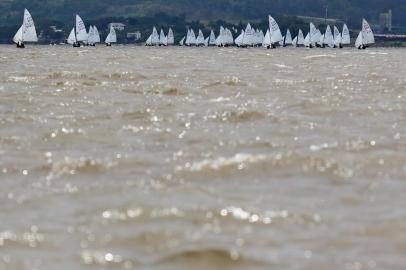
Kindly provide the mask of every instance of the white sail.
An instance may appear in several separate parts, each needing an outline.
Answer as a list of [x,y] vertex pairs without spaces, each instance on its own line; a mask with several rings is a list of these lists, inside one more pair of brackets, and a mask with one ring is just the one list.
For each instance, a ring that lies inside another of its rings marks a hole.
[[324,45],[328,45],[331,48],[335,47],[334,46],[334,39],[332,31],[330,26],[328,25],[326,29],[326,31],[324,35],[324,39],[323,43]]
[[101,41],[100,34],[96,26],[93,26],[94,32],[94,43],[100,43]]
[[319,41],[317,43],[318,45],[323,46],[324,42],[325,35],[323,34],[324,35],[320,35]]
[[196,45],[199,46],[204,45],[205,39],[202,31],[199,29],[198,33],[198,37],[196,39]]
[[190,45],[196,45],[196,37],[195,33],[193,29],[191,29],[190,34],[190,42],[189,40]]
[[180,46],[184,46],[185,38],[184,36],[180,41],[179,44]]
[[213,30],[211,30],[211,32],[209,40],[209,45],[216,45],[216,38]]
[[173,31],[170,27],[169,29],[167,39],[167,45],[174,45],[174,36]]
[[117,42],[117,38],[115,29],[112,27],[111,26],[110,31],[105,41],[106,44],[116,43]]
[[244,34],[242,42],[243,47],[244,46],[252,46],[253,44],[253,30],[250,24],[248,23],[246,28]]
[[311,42],[310,41],[310,33],[308,33],[305,38],[303,44],[304,46],[309,47],[310,47]]
[[233,45],[234,43],[234,39],[232,33],[229,29],[226,29],[226,44],[229,45]]
[[74,27],[71,31],[69,37],[68,35],[67,43],[72,45],[73,44],[77,42],[76,39],[75,31]]
[[79,15],[76,15],[76,39],[78,42],[83,41],[87,41],[88,37],[88,36],[85,25],[83,21]]
[[272,44],[275,43],[282,41],[283,39],[279,26],[276,21],[275,21],[273,17],[269,16],[269,26],[271,38],[271,42]]
[[298,44],[297,43],[298,38],[296,37],[295,37],[292,42],[292,43],[295,48]]
[[285,38],[285,45],[291,45],[293,42],[291,33],[289,29],[288,28]]
[[22,31],[22,38],[24,42],[37,42],[38,40],[34,22],[31,15],[27,9],[24,10],[24,15]]
[[363,42],[363,38],[362,31],[361,31],[358,36],[355,42],[355,46],[356,48],[360,48],[364,45]]
[[94,43],[95,38],[94,34],[94,30],[93,26],[90,26],[89,29],[88,33],[88,37],[87,42],[90,44]]
[[14,37],[13,38],[13,42],[17,43],[22,42],[23,42],[23,26],[21,26],[18,30]]
[[224,26],[220,26],[220,29],[219,34],[216,40],[216,44],[217,46],[221,46],[224,45],[225,41],[224,43],[224,33],[225,29],[222,27]]
[[13,38],[14,43],[23,42],[37,42],[38,40],[34,22],[31,15],[27,9],[25,9],[24,12],[23,23]]
[[162,45],[167,46],[167,38],[163,30],[164,29],[161,29],[159,39],[159,44]]
[[209,46],[209,38],[211,37],[207,37],[204,41],[204,46],[207,47]]
[[155,26],[154,25],[151,39],[151,44],[154,45],[159,45],[160,41],[160,37]]
[[152,46],[152,34],[151,34],[146,41],[146,45],[151,46]]
[[322,35],[320,30],[318,29],[317,28],[316,36],[318,41],[317,41],[313,43],[312,41],[312,45],[318,44],[322,45],[324,40],[324,35]]
[[244,34],[244,30],[241,30],[241,32],[239,36],[235,39],[235,44],[238,46],[242,46],[242,43]]
[[305,40],[303,32],[300,28],[298,34],[297,39],[297,43],[295,44],[300,45],[304,45],[304,40]]
[[264,34],[262,30],[260,32],[260,39],[258,45],[262,45],[262,44],[264,40],[265,35]]
[[342,37],[340,32],[336,26],[334,26],[334,45],[335,47],[339,47],[341,44]]
[[264,39],[262,45],[263,47],[267,47],[271,46],[271,38],[269,29],[268,29],[264,37]]
[[309,33],[310,43],[314,43],[319,42],[320,39],[320,35],[318,35],[318,30],[313,23],[310,23],[310,31]]
[[364,19],[363,18],[362,25],[362,32],[363,44],[365,45],[374,44],[375,42],[374,35],[372,30],[370,26],[366,20]]
[[348,28],[346,24],[344,24],[342,33],[342,37],[341,44],[345,45],[349,45],[351,43],[350,38],[350,33]]
[[190,44],[190,31],[189,28],[186,35],[185,44],[187,46],[191,45]]

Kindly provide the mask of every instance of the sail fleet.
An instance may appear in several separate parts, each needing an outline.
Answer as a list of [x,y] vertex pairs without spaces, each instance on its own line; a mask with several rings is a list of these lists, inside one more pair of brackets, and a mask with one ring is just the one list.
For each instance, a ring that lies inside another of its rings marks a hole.
[[[215,46],[222,47],[235,46],[244,48],[247,47],[262,47],[270,49],[287,46],[312,48],[316,47],[323,48],[327,47],[332,48],[342,48],[351,44],[350,32],[346,24],[344,24],[341,33],[337,26],[332,27],[328,24],[323,34],[313,23],[309,23],[309,30],[305,37],[303,30],[299,29],[298,33],[294,37],[288,28],[284,36],[276,20],[272,16],[268,16],[269,26],[265,33],[262,30],[253,28],[250,23],[238,33],[233,28],[236,38],[233,35],[233,31],[226,27],[221,26],[217,38],[213,29],[206,38],[200,28],[196,32],[192,29],[188,29],[185,36],[177,43],[181,46],[193,46],[202,47]],[[102,41],[99,31],[95,25],[91,25],[87,31],[85,24],[80,16],[76,14],[75,21],[75,25],[72,29],[66,41],[66,42],[74,47],[89,46],[94,46]],[[33,18],[26,8],[24,12],[23,22],[12,40],[18,48],[24,48],[27,42],[38,43],[38,38]],[[146,46],[170,46],[175,45],[174,31],[170,27],[167,32],[162,28],[158,34],[157,28],[154,26],[151,33],[145,43]],[[365,49],[375,42],[374,34],[370,26],[364,18],[362,21],[362,28],[357,37],[355,44],[356,49]],[[108,46],[117,42],[117,35],[114,27],[110,27],[109,32],[104,42]]]

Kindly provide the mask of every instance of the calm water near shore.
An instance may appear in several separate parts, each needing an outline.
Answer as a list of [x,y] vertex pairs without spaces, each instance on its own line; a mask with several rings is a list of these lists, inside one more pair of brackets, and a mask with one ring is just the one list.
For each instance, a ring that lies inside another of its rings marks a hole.
[[406,263],[406,49],[371,49],[363,51],[352,49],[279,49],[275,50],[223,48],[150,48],[126,46],[86,48],[28,46],[23,51],[10,46],[0,46],[0,269],[196,269],[305,269],[312,270],[405,269]]

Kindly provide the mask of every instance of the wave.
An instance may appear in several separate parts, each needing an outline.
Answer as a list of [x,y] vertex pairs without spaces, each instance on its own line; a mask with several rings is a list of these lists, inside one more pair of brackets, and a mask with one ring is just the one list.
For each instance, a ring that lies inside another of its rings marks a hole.
[[72,159],[66,156],[63,160],[59,161],[55,161],[42,167],[42,170],[48,171],[47,180],[51,180],[60,178],[67,175],[75,175],[79,173],[87,173],[91,174],[95,173],[99,173],[111,168],[117,165],[116,161],[110,160],[100,160],[89,158],[84,158],[84,157],[77,159]]
[[233,111],[217,112],[213,115],[207,116],[207,118],[214,119],[224,122],[230,122],[234,123],[245,122],[251,122],[261,120],[266,118],[266,114],[262,112],[256,111],[240,110],[242,111]]
[[199,249],[189,249],[176,251],[160,259],[157,263],[161,263],[182,264],[188,264],[200,267],[204,266],[209,268],[205,268],[210,270],[210,265],[214,266],[218,269],[222,267],[235,265],[236,266],[259,264],[260,262],[245,256],[236,250],[232,249],[220,248],[201,248]]

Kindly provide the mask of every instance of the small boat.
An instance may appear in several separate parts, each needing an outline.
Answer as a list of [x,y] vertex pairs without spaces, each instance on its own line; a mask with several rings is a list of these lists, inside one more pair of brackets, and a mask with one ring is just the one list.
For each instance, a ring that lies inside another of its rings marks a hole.
[[350,33],[348,28],[346,24],[344,24],[341,36],[341,45],[347,45],[351,44],[351,42]]
[[168,40],[166,35],[165,34],[163,29],[161,29],[159,37],[159,46],[167,46],[168,44]]
[[363,18],[362,25],[362,29],[358,36],[357,41],[356,39],[355,47],[359,49],[366,49],[370,45],[375,43],[375,40],[373,32],[370,26],[366,20],[364,19]]
[[106,46],[110,47],[112,44],[113,43],[117,43],[117,39],[116,32],[114,28],[115,27],[110,27],[110,31],[108,35],[105,40],[105,42]]
[[334,48],[334,37],[330,26],[328,25],[325,32],[322,46],[324,47],[326,45],[331,48]]
[[303,44],[305,47],[311,48],[312,45],[310,41],[310,33],[308,33],[305,38]]
[[270,30],[268,29],[264,37],[263,41],[262,46],[268,49],[270,49],[271,45],[271,41]]
[[292,45],[293,43],[292,37],[291,33],[289,29],[288,28],[284,39],[284,46]]
[[184,46],[185,44],[185,37],[184,37],[180,40],[179,44],[180,46]]
[[27,9],[25,9],[24,12],[23,22],[21,27],[19,28],[17,32],[13,38],[13,42],[16,44],[17,48],[25,48],[25,42],[38,42],[38,39],[34,22],[31,15]]
[[216,37],[213,30],[212,29],[210,34],[209,41],[209,46],[215,46],[216,44]]
[[296,46],[303,46],[304,44],[304,42],[305,38],[302,30],[300,28],[298,33]]
[[253,46],[253,29],[250,24],[251,23],[248,23],[244,32],[244,35],[242,41],[242,47],[246,47]]
[[334,48],[342,48],[341,41],[342,41],[342,37],[340,32],[338,28],[335,25],[334,28]]
[[231,30],[230,31],[227,27],[225,30],[226,39],[225,40],[225,46],[230,46],[234,44],[234,40]]
[[88,38],[88,34],[86,30],[86,27],[82,19],[79,15],[76,15],[76,20],[75,33],[75,41],[72,45],[74,46],[72,47],[80,47],[81,42],[83,43],[87,42]]
[[209,46],[209,38],[211,37],[207,37],[204,41],[204,46],[207,47]]
[[321,33],[320,32],[315,26],[313,23],[310,23],[309,40],[309,46],[305,46],[312,48],[316,43],[320,42]]
[[167,39],[167,45],[174,45],[174,34],[172,29],[170,27],[168,32]]
[[198,46],[204,46],[205,42],[205,39],[202,31],[199,28],[198,33],[198,35],[196,39],[196,44],[195,42],[196,46],[200,47]]
[[297,47],[297,42],[298,38],[297,35],[294,39],[293,37],[292,45],[295,47]]
[[236,38],[234,42],[237,47],[241,47],[242,46],[242,42],[244,35],[245,31],[243,30],[242,29],[240,35]]
[[194,31],[193,30],[192,28],[190,31],[188,43],[187,41],[186,45],[191,46],[196,46],[196,36]]
[[280,30],[279,26],[276,21],[273,17],[269,16],[269,27],[271,38],[271,47],[273,48],[277,47],[274,45],[278,43],[281,41],[283,41],[283,37]]

